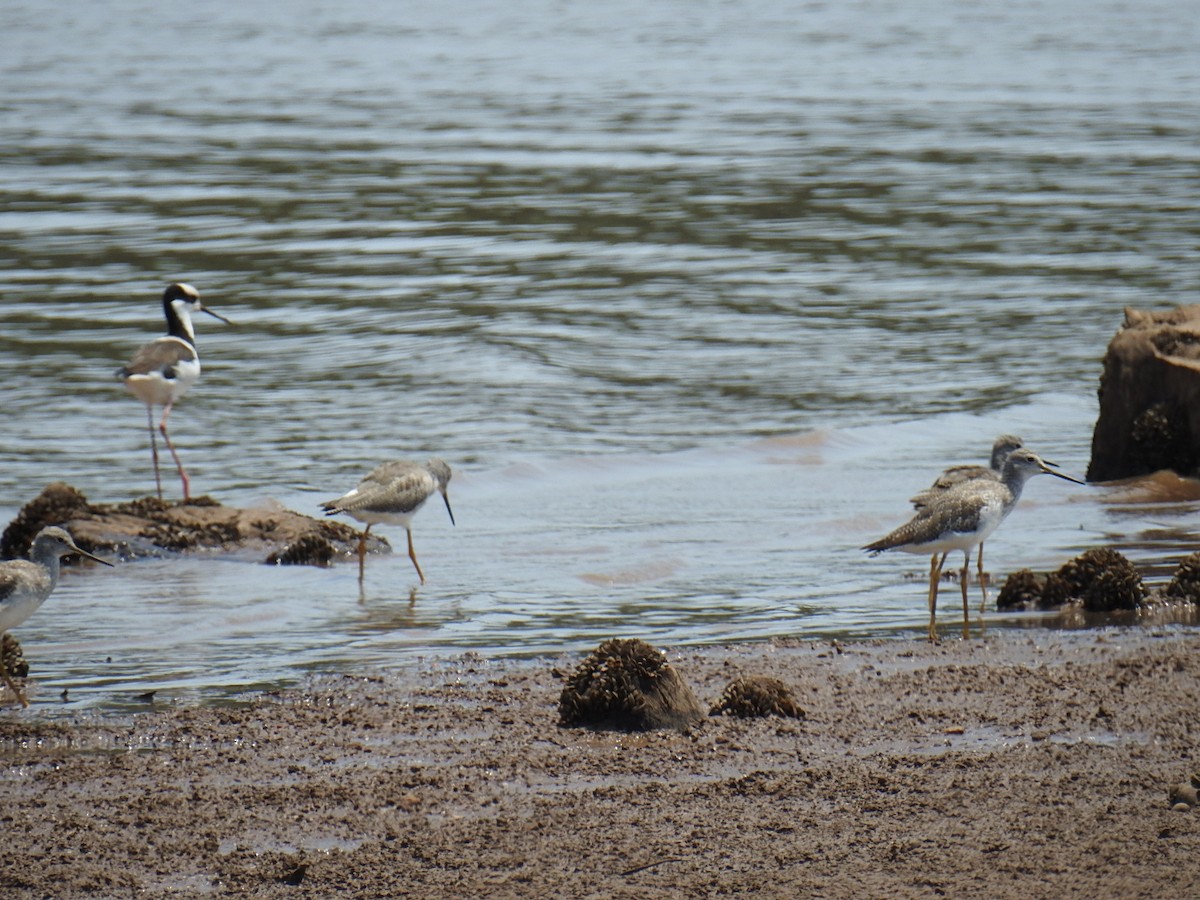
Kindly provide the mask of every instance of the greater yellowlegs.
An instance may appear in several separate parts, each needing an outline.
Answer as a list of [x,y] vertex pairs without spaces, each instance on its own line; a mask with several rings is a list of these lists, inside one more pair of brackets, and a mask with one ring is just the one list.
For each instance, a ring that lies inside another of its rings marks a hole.
[[961,587],[963,607],[963,637],[969,637],[968,584],[971,551],[985,540],[1002,522],[1017,504],[1026,480],[1043,472],[1080,485],[1084,482],[1053,470],[1033,451],[1022,448],[1010,453],[997,480],[987,477],[965,480],[937,495],[907,523],[880,539],[862,548],[874,555],[887,550],[896,549],[911,553],[931,555],[929,598],[930,617],[929,639],[936,642],[936,608],[941,569],[947,553],[957,549],[964,553]]
[[127,388],[146,405],[158,499],[163,497],[153,414],[154,406],[162,406],[163,414],[158,429],[161,433],[176,465],[182,483],[184,500],[190,499],[189,480],[168,433],[167,422],[173,405],[198,379],[201,369],[191,317],[193,311],[204,312],[227,324],[229,320],[201,304],[198,291],[187,283],[173,283],[167,287],[163,295],[163,307],[168,329],[167,335],[142,346],[127,365],[117,371]]
[[[1023,447],[1023,440],[1017,436],[1005,434],[998,437],[993,444],[989,466],[970,464],[952,466],[943,471],[930,487],[915,495],[910,501],[917,510],[922,509],[946,491],[966,481],[981,478],[999,481],[1004,463],[1012,452]],[[987,588],[983,565],[983,543],[980,542],[977,554],[977,580],[981,589],[981,614],[985,608],[987,601]],[[937,563],[939,572],[947,554],[943,553],[941,563]]]
[[321,504],[327,515],[343,513],[367,525],[361,536],[358,548],[360,582],[363,578],[367,535],[372,524],[392,524],[404,526],[407,532],[408,554],[423,585],[425,580],[414,551],[411,527],[411,518],[436,491],[442,494],[452,525],[454,520],[447,493],[447,487],[451,477],[450,467],[441,459],[432,458],[423,464],[407,460],[393,461],[379,465],[352,490],[340,498]]
[[[105,565],[113,565],[78,547],[68,532],[57,526],[42,528],[33,540],[30,551],[30,561],[16,560],[0,563],[0,636],[24,622],[40,607],[56,586],[59,578],[61,557],[71,553],[78,553]],[[29,705],[25,695],[11,678],[6,669],[0,668],[4,682],[24,707]]]

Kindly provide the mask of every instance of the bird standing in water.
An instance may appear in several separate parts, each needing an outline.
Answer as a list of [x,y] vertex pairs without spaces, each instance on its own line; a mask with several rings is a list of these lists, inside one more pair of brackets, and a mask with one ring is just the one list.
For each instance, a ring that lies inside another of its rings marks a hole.
[[446,489],[451,478],[451,469],[442,459],[432,458],[423,464],[406,459],[382,464],[369,473],[355,488],[340,498],[321,504],[327,515],[343,513],[367,525],[360,538],[358,546],[360,584],[364,575],[367,534],[373,524],[392,524],[404,526],[407,533],[408,553],[422,584],[426,582],[414,550],[410,520],[434,492],[442,494],[451,522],[455,524]]
[[[970,464],[952,466],[943,471],[930,487],[915,495],[910,501],[917,510],[929,505],[948,490],[966,481],[981,478],[999,481],[1004,463],[1012,452],[1023,447],[1023,441],[1020,437],[1005,434],[998,437],[993,444],[989,466]],[[981,615],[986,607],[987,591],[983,560],[983,543],[980,542],[976,556],[977,564],[977,578],[981,591]],[[947,554],[943,552],[941,562],[931,561],[931,565],[936,564],[940,570]],[[1055,465],[1047,461],[1047,465]]]
[[[108,566],[112,564],[78,547],[68,532],[57,526],[42,528],[33,540],[30,551],[30,560],[16,560],[0,563],[0,637],[29,618],[44,602],[56,586],[59,578],[61,557],[71,553],[77,553]],[[29,705],[23,692],[12,679],[6,668],[0,665],[0,674],[8,687],[25,708]]]
[[932,555],[928,598],[930,611],[929,640],[936,642],[937,636],[935,621],[937,597],[942,565],[948,552],[958,549],[964,553],[964,565],[961,575],[961,586],[964,615],[963,638],[969,637],[968,606],[967,594],[971,551],[996,530],[1015,506],[1028,479],[1043,472],[1080,485],[1084,482],[1053,470],[1033,451],[1023,448],[1010,452],[998,479],[986,477],[965,480],[937,495],[908,522],[882,538],[862,548],[874,555],[887,550],[896,549],[906,552]]
[[141,347],[127,365],[120,369],[118,375],[133,395],[146,404],[157,493],[159,500],[163,497],[153,414],[154,406],[163,407],[163,415],[158,427],[171,454],[182,482],[184,501],[190,499],[189,480],[168,433],[167,422],[174,403],[195,383],[202,372],[191,317],[193,311],[204,312],[227,324],[229,320],[201,304],[199,292],[189,284],[173,283],[167,287],[163,295],[163,305],[168,331],[166,335]]

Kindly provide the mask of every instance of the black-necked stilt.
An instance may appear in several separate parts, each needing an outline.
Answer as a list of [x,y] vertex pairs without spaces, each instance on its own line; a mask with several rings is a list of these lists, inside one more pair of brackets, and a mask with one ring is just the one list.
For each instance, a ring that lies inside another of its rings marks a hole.
[[360,582],[363,578],[367,535],[372,524],[393,524],[405,527],[408,541],[408,554],[423,585],[425,580],[414,551],[410,520],[429,497],[438,491],[442,495],[452,523],[454,519],[446,491],[451,477],[451,469],[442,459],[432,458],[425,463],[403,460],[380,464],[352,490],[340,498],[321,504],[327,515],[343,513],[367,525],[361,536],[358,548]]
[[198,291],[187,283],[173,283],[167,287],[163,295],[163,307],[168,329],[167,335],[142,346],[127,365],[117,372],[127,388],[146,405],[150,433],[157,494],[160,500],[163,496],[153,414],[154,406],[161,406],[164,414],[158,427],[172,455],[182,482],[184,500],[190,499],[189,480],[168,433],[167,422],[173,405],[199,377],[201,368],[191,317],[192,311],[202,311],[227,324],[229,320],[202,305]]
[[995,531],[1015,506],[1028,479],[1043,472],[1079,484],[1086,483],[1055,471],[1033,451],[1023,448],[1010,452],[998,478],[984,477],[963,481],[941,493],[920,509],[910,521],[882,538],[861,548],[873,554],[896,548],[905,552],[931,555],[929,598],[930,617],[929,637],[932,642],[937,640],[935,621],[938,585],[946,553],[955,550],[964,552],[964,565],[961,575],[961,584],[964,616],[962,636],[969,637],[967,592],[971,551]]
[[[56,586],[59,578],[61,557],[71,553],[78,553],[106,565],[112,564],[78,547],[68,532],[59,527],[51,526],[42,529],[33,540],[29,555],[31,561],[17,560],[0,563],[0,636],[24,622],[41,606]],[[12,679],[6,668],[0,667],[0,674],[8,687],[25,708],[29,705],[24,694]]]

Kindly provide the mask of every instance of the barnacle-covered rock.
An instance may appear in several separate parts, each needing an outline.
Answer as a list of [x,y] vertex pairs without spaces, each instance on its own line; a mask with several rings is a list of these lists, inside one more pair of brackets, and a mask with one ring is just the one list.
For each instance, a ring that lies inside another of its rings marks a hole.
[[767,676],[750,675],[737,678],[728,684],[717,703],[710,711],[711,716],[726,715],[746,718],[774,716],[804,718],[805,712],[796,701],[791,688],[778,679]]
[[15,680],[27,678],[29,672],[29,666],[25,659],[19,642],[9,634],[5,633],[0,640],[0,670],[6,672],[10,678]]
[[1032,570],[1025,568],[1011,573],[1007,578],[996,600],[997,610],[1024,610],[1041,608],[1044,604],[1043,594],[1046,577],[1035,574]]
[[559,705],[560,725],[631,731],[686,728],[704,717],[704,711],[694,693],[665,658],[661,651],[638,639],[611,639],[604,642],[577,667],[561,693]]
[[[207,496],[181,501],[165,501],[151,496],[120,503],[92,504],[80,490],[58,481],[45,487],[40,495],[26,504],[0,537],[0,558],[24,557],[36,532],[49,524],[66,527],[80,547],[90,552],[106,552],[125,560],[201,550],[246,551],[264,554],[268,563],[327,565],[335,555],[353,556],[357,551],[359,532],[345,524],[311,517],[275,506],[252,508],[227,507]],[[371,535],[367,539],[368,552],[387,552],[388,542]]]
[[1189,555],[1181,561],[1172,579],[1163,591],[1163,596],[1173,600],[1185,600],[1195,604],[1200,604],[1200,552]]
[[1048,577],[1043,590],[1043,600],[1046,605],[1055,606],[1081,600],[1084,609],[1091,611],[1109,611],[1119,609],[1136,609],[1143,605],[1146,593],[1142,580],[1133,565],[1120,553],[1109,548],[1098,548],[1087,551],[1064,565]]

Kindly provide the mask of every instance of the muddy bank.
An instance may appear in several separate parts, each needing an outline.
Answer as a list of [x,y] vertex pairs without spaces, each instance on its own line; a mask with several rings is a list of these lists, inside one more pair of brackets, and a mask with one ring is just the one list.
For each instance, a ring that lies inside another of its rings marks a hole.
[[[334,558],[356,554],[360,532],[340,522],[313,518],[272,505],[242,509],[223,506],[208,496],[173,502],[146,497],[123,503],[92,504],[80,490],[61,482],[52,483],[25,505],[0,536],[0,559],[24,557],[35,534],[46,525],[66,527],[80,547],[94,553],[108,554],[126,560],[200,550],[221,550],[256,557],[269,564],[328,565]],[[370,535],[367,542],[368,553],[391,552],[387,540]]]
[[767,676],[792,688],[804,716],[706,716],[683,731],[628,734],[559,727],[559,697],[583,655],[548,661],[500,661],[468,656],[365,677],[321,677],[302,690],[248,696],[236,705],[161,710],[130,718],[54,719],[6,710],[0,716],[5,841],[0,844],[0,894],[14,898],[148,895],[302,897],[399,895],[665,897],[750,893],[762,896],[1184,897],[1200,894],[1200,810],[1171,803],[1197,768],[1200,633],[1136,628],[1098,632],[989,635],[984,641],[762,644],[671,652],[667,658],[707,708],[739,676]]

